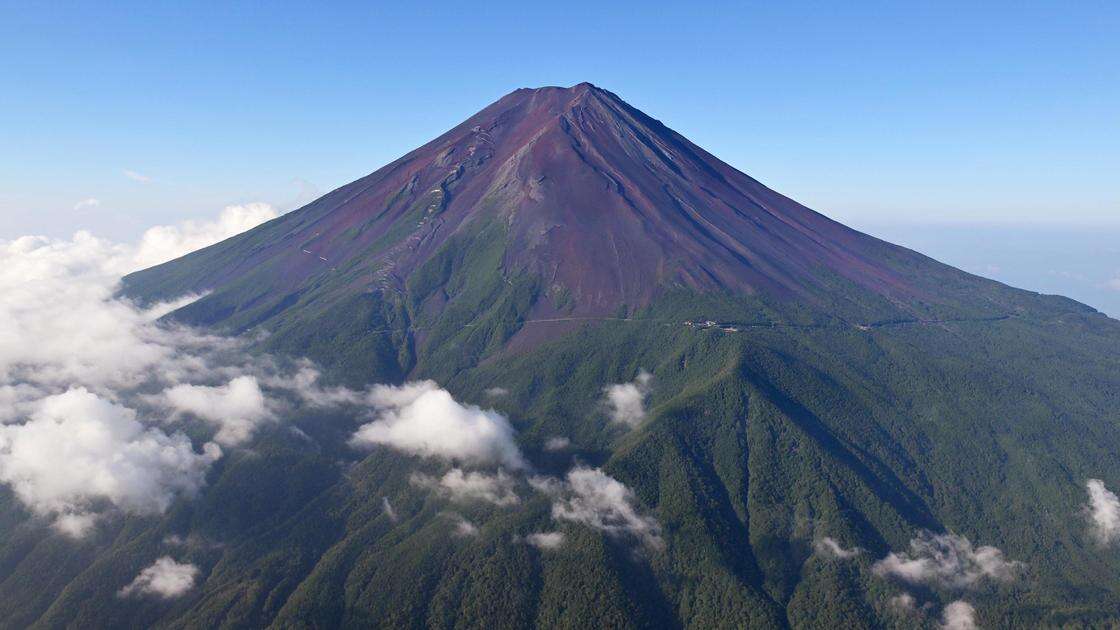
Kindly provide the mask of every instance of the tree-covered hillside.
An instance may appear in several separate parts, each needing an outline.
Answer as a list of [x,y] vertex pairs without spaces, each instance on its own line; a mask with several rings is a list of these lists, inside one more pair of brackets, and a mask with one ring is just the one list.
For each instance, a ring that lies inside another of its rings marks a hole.
[[[868,329],[827,323],[747,327],[762,306],[719,300],[699,307],[744,313],[738,333],[685,325],[680,313],[698,307],[697,299],[669,298],[624,320],[586,323],[526,352],[491,355],[465,367],[447,363],[453,349],[473,342],[471,326],[427,346],[420,340],[347,373],[347,363],[336,366],[335,380],[354,384],[373,373],[377,380],[436,378],[461,401],[495,408],[511,420],[531,471],[510,471],[517,504],[455,500],[413,482],[417,472],[439,479],[453,464],[387,448],[357,449],[347,441],[362,419],[348,414],[305,411],[263,431],[249,448],[231,453],[215,466],[198,498],[181,500],[162,518],[118,517],[78,544],[30,524],[18,501],[5,493],[1,614],[8,626],[407,627],[906,627],[936,623],[941,607],[964,597],[975,607],[983,627],[1095,626],[1115,617],[1120,596],[1120,551],[1096,544],[1083,511],[1087,478],[1120,487],[1120,427],[1116,403],[1120,324],[1084,311],[946,323],[897,323]],[[922,584],[916,588],[871,569],[891,552],[903,552],[922,530],[964,536],[975,545],[992,545],[1023,567],[1009,580],[982,579],[968,587]],[[646,544],[640,536],[554,518],[555,497],[533,483],[538,476],[557,479],[577,467],[598,468],[633,491],[635,510],[656,521],[662,545]],[[200,568],[197,588],[175,600],[120,598],[114,594],[148,564],[169,553]],[[392,322],[392,310],[355,304],[353,313],[324,313],[339,330],[302,346],[325,357]],[[647,417],[634,427],[612,423],[602,388],[632,381],[642,369],[651,372]],[[526,537],[551,530],[564,534],[556,548],[535,547]],[[890,599],[908,592],[919,601],[913,612],[892,605]],[[842,558],[819,547],[825,538],[859,554]],[[565,449],[546,451],[546,441],[559,435],[571,441]],[[463,519],[478,531],[456,536]]]
[[0,371],[0,411],[0,628],[969,628],[1099,628],[1120,624],[1120,325],[1072,300],[1008,288],[848,229],[760,185],[603,89],[581,86],[518,90],[403,158],[292,213],[179,259],[126,277],[117,296],[91,294],[72,348],[47,338]]

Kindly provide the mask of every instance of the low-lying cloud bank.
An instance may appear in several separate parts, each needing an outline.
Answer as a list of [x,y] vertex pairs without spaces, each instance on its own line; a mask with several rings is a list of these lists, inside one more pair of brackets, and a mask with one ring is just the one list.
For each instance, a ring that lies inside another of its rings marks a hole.
[[[137,245],[116,244],[81,231],[69,240],[28,237],[0,242],[0,368],[0,478],[33,513],[51,519],[56,528],[75,537],[87,533],[106,505],[131,514],[159,514],[179,495],[193,495],[202,484],[208,467],[223,453],[218,443],[229,446],[245,440],[263,417],[245,397],[250,382],[240,375],[260,370],[239,353],[240,342],[157,322],[162,315],[196,298],[144,308],[115,296],[122,275],[231,236],[278,214],[266,204],[227,207],[217,221],[149,229]],[[215,439],[196,446],[183,434],[166,429],[175,413],[189,412],[215,426]]]
[[177,562],[169,556],[163,556],[155,561],[152,565],[142,570],[132,582],[121,589],[117,594],[121,597],[151,595],[164,599],[169,599],[181,596],[189,591],[194,585],[199,572],[198,568],[191,564]]
[[157,429],[144,427],[136,418],[135,411],[100,398],[84,389],[79,388],[41,399],[25,423],[0,425],[0,480],[10,485],[20,499],[34,512],[42,516],[54,516],[58,529],[75,536],[82,536],[94,522],[94,503],[106,500],[126,511],[138,514],[159,513],[166,509],[177,493],[194,494],[202,484],[206,470],[221,454],[221,448],[208,442],[201,453],[195,453],[189,439],[181,433],[169,435]]
[[[32,513],[50,520],[57,529],[76,538],[86,534],[107,511],[146,515],[162,513],[179,496],[191,497],[203,486],[208,468],[226,451],[248,443],[260,429],[297,407],[353,407],[355,414],[373,417],[353,434],[352,445],[382,445],[416,455],[471,465],[497,465],[513,470],[528,469],[508,420],[498,412],[460,403],[432,381],[376,386],[361,391],[321,385],[318,370],[308,361],[281,361],[246,353],[247,339],[223,337],[160,321],[160,317],[198,298],[192,295],[170,303],[143,307],[117,296],[121,276],[131,271],[168,260],[239,233],[278,215],[266,204],[227,207],[218,219],[149,229],[137,245],[116,244],[81,231],[69,240],[28,237],[0,242],[0,361],[0,478]],[[450,498],[510,505],[518,501],[511,478],[503,472],[493,475],[455,470],[430,484]],[[209,427],[211,436],[196,444],[171,426],[186,422]]]
[[[238,233],[278,215],[270,206],[252,204],[226,208],[218,219],[149,229],[136,245],[114,243],[80,231],[71,240],[27,237],[0,244],[0,359],[0,483],[8,484],[31,513],[49,520],[58,531],[80,538],[111,512],[150,516],[164,512],[179,497],[193,497],[205,483],[207,471],[224,453],[250,442],[261,428],[301,406],[316,408],[349,407],[370,419],[352,434],[351,445],[364,448],[380,446],[454,465],[441,476],[413,475],[412,482],[454,502],[482,502],[505,508],[521,502],[517,489],[531,469],[516,442],[512,426],[502,413],[457,401],[433,381],[374,386],[362,391],[324,386],[311,362],[282,361],[246,353],[247,340],[214,335],[161,320],[162,316],[198,298],[192,295],[166,304],[140,306],[118,296],[120,278],[131,271],[169,260]],[[529,480],[551,496],[553,519],[582,524],[615,536],[630,536],[655,549],[663,545],[657,520],[640,513],[632,490],[597,469],[576,467],[563,479]],[[643,370],[633,382],[605,388],[614,421],[633,426],[645,418],[644,401],[653,378]],[[165,594],[176,590],[166,584],[193,584],[193,568],[163,557],[121,592]],[[542,532],[525,540],[540,549],[555,549],[564,542],[562,532]],[[210,429],[206,438],[193,441],[175,427],[185,423]],[[479,528],[460,516],[453,516],[457,536],[476,536]],[[569,439],[554,435],[544,447],[555,452],[570,447]],[[384,511],[392,521],[399,517],[385,498]],[[486,395],[500,398],[509,392],[493,387]],[[488,467],[490,472],[466,471],[465,467]]]

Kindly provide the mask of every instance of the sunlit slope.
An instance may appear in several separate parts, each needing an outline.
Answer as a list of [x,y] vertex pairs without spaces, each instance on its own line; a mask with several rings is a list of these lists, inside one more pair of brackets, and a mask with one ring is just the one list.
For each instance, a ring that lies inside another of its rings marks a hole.
[[[304,207],[230,240],[125,279],[124,293],[142,302],[205,292],[168,319],[252,338],[254,351],[314,359],[332,382],[353,386],[435,379],[458,399],[508,416],[530,469],[515,473],[516,504],[458,503],[416,484],[416,474],[443,475],[447,463],[386,448],[356,449],[349,441],[363,416],[308,408],[263,428],[252,442],[217,461],[198,497],[178,500],[165,516],[111,519],[79,544],[34,525],[7,488],[0,489],[0,618],[2,627],[618,627],[933,628],[944,605],[967,599],[983,627],[1100,627],[1120,617],[1120,549],[1098,544],[1085,513],[1087,479],[1120,485],[1120,324],[1068,299],[1023,291],[982,279],[848,229],[760,185],[602,89],[585,85],[513,92],[421,149]],[[904,551],[921,530],[959,535],[1017,561],[1015,579],[911,586],[871,570],[887,553]],[[658,542],[554,518],[555,506],[539,478],[560,478],[577,465],[600,469],[632,490],[637,512],[658,524]],[[176,600],[121,599],[116,592],[188,531],[174,555],[200,569],[197,587]],[[631,426],[611,421],[603,387],[633,381],[644,369],[652,374],[645,416]],[[555,549],[533,546],[528,536],[555,529],[566,537]],[[905,612],[892,599],[913,592],[930,611]],[[824,538],[839,542],[847,558],[819,551]]]

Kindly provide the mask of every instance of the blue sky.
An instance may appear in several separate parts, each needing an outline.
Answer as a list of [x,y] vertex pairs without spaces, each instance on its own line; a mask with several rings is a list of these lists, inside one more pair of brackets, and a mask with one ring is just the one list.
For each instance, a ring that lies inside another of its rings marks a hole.
[[528,3],[254,4],[4,3],[0,13],[0,238],[32,233],[64,236],[83,226],[115,238],[130,238],[151,224],[213,214],[226,204],[264,200],[286,209],[374,170],[516,87],[592,82],[606,87],[756,178],[826,214],[860,227],[967,223],[1120,228],[1120,3],[1069,3],[751,3],[657,6],[646,3]]
[[[864,3],[856,7],[779,3],[708,5],[703,10],[620,3],[458,3],[413,6],[204,4],[192,8],[165,4],[6,4],[0,15],[0,212],[10,219],[2,232],[66,233],[75,225],[74,205],[92,197],[101,204],[81,212],[113,235],[126,235],[154,222],[191,214],[210,214],[226,203],[262,200],[285,206],[359,177],[423,142],[515,87],[592,81],[620,95],[760,180],[828,214],[847,221],[1039,221],[1120,224],[1120,6],[1116,3]],[[151,180],[128,179],[126,169]]]

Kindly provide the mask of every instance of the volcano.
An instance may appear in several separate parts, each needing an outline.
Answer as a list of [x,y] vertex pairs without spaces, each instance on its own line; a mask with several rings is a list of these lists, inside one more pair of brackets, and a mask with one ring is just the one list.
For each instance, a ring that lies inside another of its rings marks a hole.
[[[669,288],[805,296],[825,285],[822,275],[839,277],[882,295],[915,296],[916,287],[884,260],[901,252],[840,225],[762,186],[605,90],[584,83],[570,88],[521,89],[509,94],[435,140],[370,175],[337,190],[268,228],[280,238],[254,248],[249,258],[195,277],[199,288],[219,287],[261,265],[279,264],[284,281],[296,287],[327,270],[354,271],[352,289],[402,292],[408,279],[451,240],[496,225],[505,241],[499,270],[506,279],[532,274],[545,288],[570,294],[570,314],[608,315],[622,307],[640,308]],[[533,315],[558,314],[543,301],[536,302]]]
[[[148,298],[169,298],[192,292],[208,296],[176,315],[181,320],[240,333],[258,326],[295,335],[354,322],[345,312],[370,312],[380,334],[406,333],[411,344],[447,343],[438,330],[454,313],[455,326],[479,324],[470,346],[523,348],[551,339],[592,320],[645,318],[674,296],[701,295],[700,304],[735,302],[733,309],[698,308],[673,311],[676,319],[706,321],[716,316],[746,324],[832,323],[859,327],[888,323],[1001,318],[1014,314],[1025,297],[912,252],[852,230],[775,192],[724,163],[609,92],[585,82],[569,88],[518,89],[431,142],[384,167],[254,231],[126,279],[129,292]],[[369,377],[401,376],[415,364],[409,356],[389,374],[375,373]],[[497,330],[483,321],[496,310],[504,312]],[[1081,307],[1050,300],[1059,311]],[[331,363],[338,355],[313,357]]]
[[[198,495],[157,516],[124,516],[105,525],[77,562],[66,545],[19,532],[26,517],[0,494],[0,617],[43,627],[308,627],[915,628],[965,612],[985,627],[1087,627],[1108,625],[1120,617],[1120,550],[1094,533],[1086,488],[1120,488],[1120,323],[1067,298],[1024,291],[975,276],[843,226],[766,187],[600,87],[584,84],[513,91],[427,144],[374,172],[251,231],[124,279],[121,293],[141,303],[202,295],[164,320],[246,338],[254,353],[314,360],[331,383],[352,387],[434,380],[456,400],[508,419],[516,471],[489,470],[510,489],[464,506],[431,488],[480,479],[385,445],[354,451],[355,419],[311,408],[291,413],[218,463]],[[167,533],[209,543],[191,548],[198,586],[178,600],[137,606],[112,594],[163,552]],[[561,494],[576,487],[602,489],[576,500]]]

